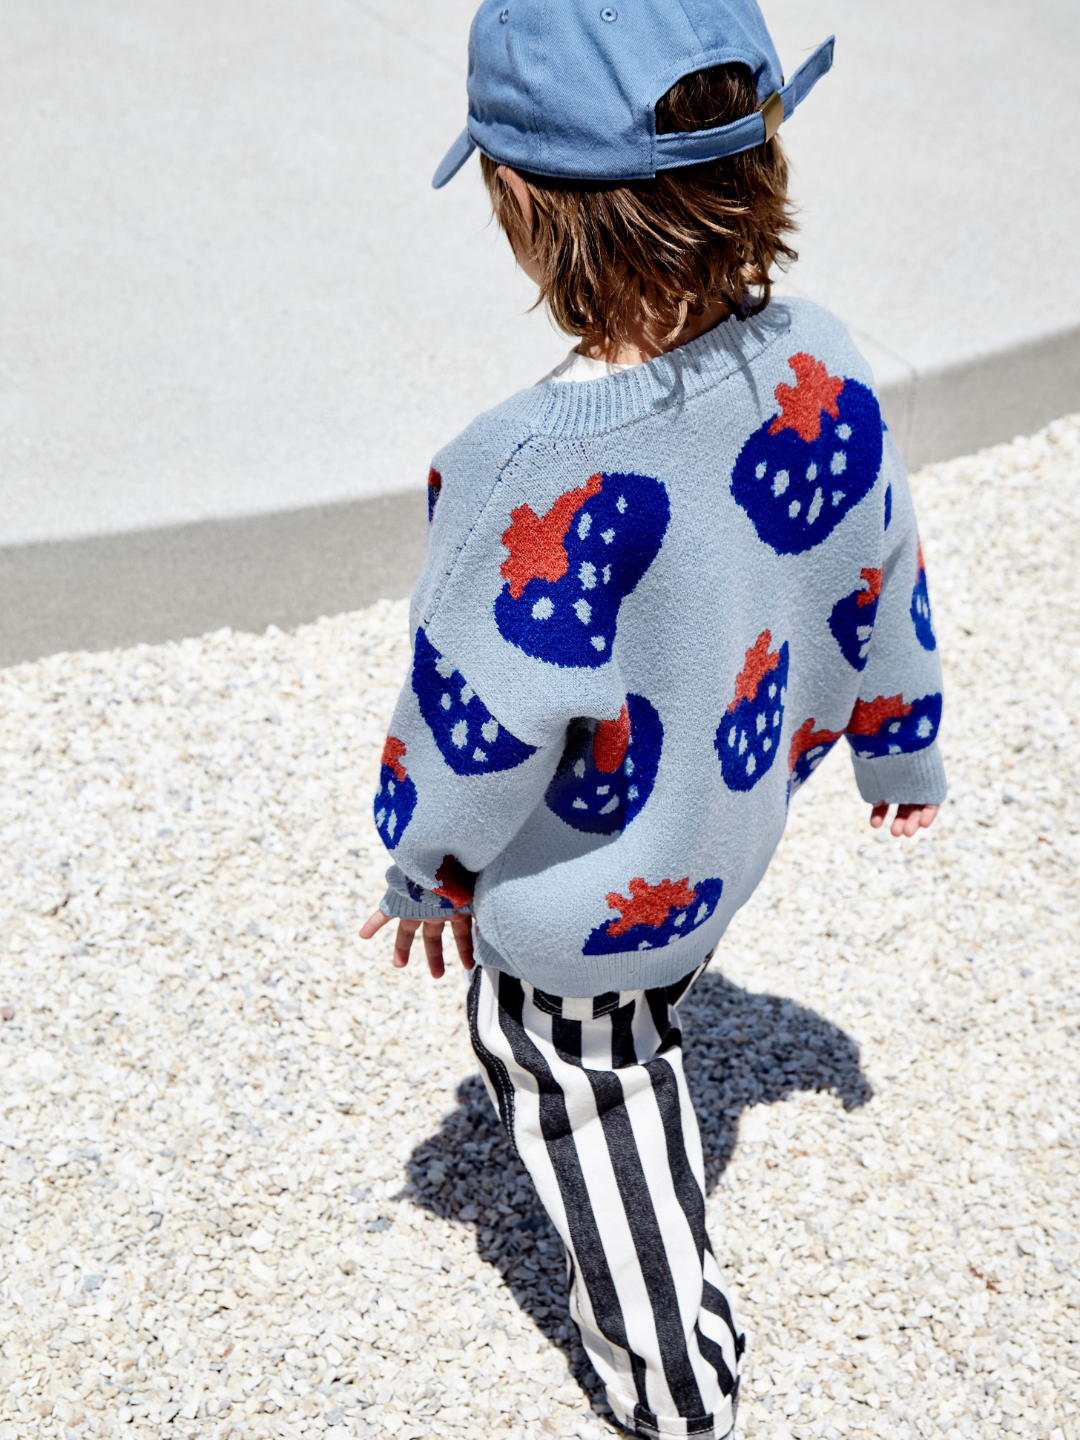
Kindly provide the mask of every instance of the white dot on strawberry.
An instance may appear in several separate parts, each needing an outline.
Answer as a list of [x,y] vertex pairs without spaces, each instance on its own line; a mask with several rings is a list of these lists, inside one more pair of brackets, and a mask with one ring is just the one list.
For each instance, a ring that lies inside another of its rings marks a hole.
[[772,486],[774,495],[779,496],[785,492],[789,486],[790,480],[789,473],[785,470],[781,470],[775,475]]
[[837,475],[841,474],[846,469],[847,459],[846,453],[842,451],[838,451],[833,454],[830,464],[830,469],[832,474]]
[[554,609],[553,602],[546,596],[537,600],[532,608],[532,617],[539,620],[550,618]]
[[588,624],[591,618],[592,608],[588,601],[581,598],[574,602],[573,608],[579,619],[584,624]]

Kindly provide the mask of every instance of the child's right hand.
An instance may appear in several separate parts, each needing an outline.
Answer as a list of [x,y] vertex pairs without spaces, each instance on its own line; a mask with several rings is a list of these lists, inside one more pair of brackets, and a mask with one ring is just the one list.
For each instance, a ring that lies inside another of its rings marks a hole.
[[[891,828],[891,835],[913,837],[920,828],[928,828],[933,822],[939,809],[939,805],[926,805],[898,804]],[[872,807],[870,821],[872,828],[879,828],[884,824],[890,808],[888,804],[877,804]]]
[[[399,919],[392,964],[397,968],[403,968],[408,964],[413,940],[418,930],[423,926],[423,941],[429,970],[433,978],[441,978],[445,971],[443,952],[443,925],[449,922],[463,969],[471,970],[474,966],[471,916],[456,913],[446,921],[439,919],[427,920]],[[393,919],[378,909],[368,919],[360,930],[360,939],[369,939]]]

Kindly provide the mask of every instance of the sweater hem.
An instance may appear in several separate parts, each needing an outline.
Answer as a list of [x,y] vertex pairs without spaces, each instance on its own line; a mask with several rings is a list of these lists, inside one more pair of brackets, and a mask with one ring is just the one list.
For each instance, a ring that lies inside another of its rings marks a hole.
[[476,931],[474,947],[477,962],[482,966],[525,981],[543,991],[568,999],[586,999],[613,992],[656,988],[673,984],[702,965],[715,948],[723,931],[705,924],[699,931],[668,946],[593,956],[579,954],[568,959],[552,958],[541,965],[520,965],[497,950],[480,931]]

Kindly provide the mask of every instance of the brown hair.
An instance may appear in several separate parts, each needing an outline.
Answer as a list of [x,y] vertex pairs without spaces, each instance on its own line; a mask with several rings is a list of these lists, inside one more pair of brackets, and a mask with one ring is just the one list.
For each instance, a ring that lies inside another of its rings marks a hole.
[[[778,137],[764,144],[715,161],[659,172],[654,178],[622,184],[565,181],[523,174],[535,207],[534,231],[529,237],[512,191],[497,175],[498,162],[480,155],[495,217],[516,250],[533,258],[541,271],[539,303],[546,302],[558,328],[591,344],[619,345],[640,325],[658,345],[670,344],[690,315],[719,302],[736,312],[755,313],[769,303],[773,264],[788,265],[797,255],[784,239],[795,227],[787,192],[787,163]],[[655,106],[657,133],[714,128],[753,113],[759,102],[749,67],[737,63],[696,72],[678,81]]]

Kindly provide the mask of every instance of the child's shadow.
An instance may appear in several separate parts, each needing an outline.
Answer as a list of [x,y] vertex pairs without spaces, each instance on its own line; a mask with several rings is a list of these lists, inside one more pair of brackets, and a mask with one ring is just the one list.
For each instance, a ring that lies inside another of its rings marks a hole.
[[[711,1191],[732,1157],[737,1139],[739,1116],[743,1107],[786,1100],[794,1091],[832,1091],[847,1110],[865,1104],[873,1092],[860,1067],[858,1046],[846,1033],[814,1012],[781,997],[747,992],[716,974],[703,975],[680,1006],[686,1073],[701,1126],[707,1189]],[[572,1371],[599,1410],[605,1411],[596,1380],[566,1314],[566,1274],[563,1248],[538,1201],[531,1182],[503,1132],[478,1074],[458,1086],[458,1109],[446,1117],[438,1133],[418,1145],[408,1163],[412,1202],[440,1216],[476,1226],[478,1253],[499,1270],[516,1301],[544,1334],[566,1352]]]

